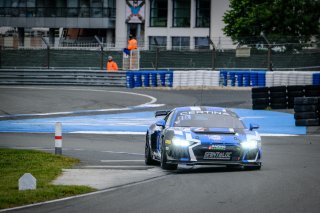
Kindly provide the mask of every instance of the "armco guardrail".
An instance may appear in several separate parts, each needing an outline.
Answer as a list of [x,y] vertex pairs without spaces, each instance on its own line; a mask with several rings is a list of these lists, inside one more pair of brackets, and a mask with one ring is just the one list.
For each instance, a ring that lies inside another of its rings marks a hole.
[[320,97],[298,97],[294,99],[294,108],[295,114],[294,112],[295,124],[297,126],[320,126]]
[[291,86],[282,86],[270,87],[252,88],[252,109],[265,109],[269,108],[274,109],[290,109],[294,108],[295,98],[302,97],[320,97],[320,85],[295,85]]
[[97,70],[93,71],[87,70],[52,70],[48,69],[44,70],[34,70],[30,69],[16,70],[4,69],[0,71],[0,84],[3,85],[72,85],[95,86],[105,86],[126,87],[126,72],[108,72],[108,73],[104,70]]

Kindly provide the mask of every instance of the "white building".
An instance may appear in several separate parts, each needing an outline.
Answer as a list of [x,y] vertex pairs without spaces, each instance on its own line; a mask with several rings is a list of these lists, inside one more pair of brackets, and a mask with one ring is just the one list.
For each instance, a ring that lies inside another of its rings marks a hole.
[[210,47],[208,37],[210,37],[218,48],[228,48],[231,43],[229,39],[224,35],[222,29],[224,25],[222,20],[224,12],[229,8],[229,0],[54,0],[50,1],[38,0],[7,0],[5,1],[0,1],[0,26],[5,27],[14,27],[18,29],[19,41],[20,46],[25,46],[25,29],[36,28],[49,28],[49,35],[51,43],[55,42],[54,36],[57,36],[60,28],[62,39],[56,41],[85,41],[94,40],[92,36],[97,35],[106,43],[113,44],[115,48],[119,49],[125,47],[130,33],[138,38],[140,47],[147,49],[153,49],[156,43],[162,48],[171,49],[207,49]]

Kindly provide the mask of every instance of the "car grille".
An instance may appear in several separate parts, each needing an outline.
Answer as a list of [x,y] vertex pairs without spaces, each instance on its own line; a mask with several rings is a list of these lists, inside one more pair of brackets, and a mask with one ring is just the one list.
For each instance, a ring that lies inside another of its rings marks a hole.
[[234,145],[226,146],[226,149],[222,150],[217,149],[213,149],[211,148],[213,147],[200,145],[193,148],[193,151],[197,161],[212,161],[215,159],[204,159],[205,153],[208,152],[214,152],[225,153],[232,152],[231,157],[230,159],[216,159],[219,161],[224,160],[229,161],[239,161],[241,156],[241,150],[239,146]]

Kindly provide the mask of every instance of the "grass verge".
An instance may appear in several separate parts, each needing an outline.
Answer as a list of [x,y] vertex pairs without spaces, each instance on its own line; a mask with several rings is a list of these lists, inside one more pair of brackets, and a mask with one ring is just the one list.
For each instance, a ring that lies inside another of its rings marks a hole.
[[[53,154],[36,151],[26,150],[0,149],[0,209],[8,208],[28,204],[34,203],[81,194],[95,191],[92,188],[84,186],[72,186],[52,185],[51,182],[62,173],[62,169],[70,168],[79,162],[79,160],[73,158],[62,156],[53,155]],[[18,186],[18,179],[25,173],[31,173],[37,180],[37,189],[33,190],[19,191]]]

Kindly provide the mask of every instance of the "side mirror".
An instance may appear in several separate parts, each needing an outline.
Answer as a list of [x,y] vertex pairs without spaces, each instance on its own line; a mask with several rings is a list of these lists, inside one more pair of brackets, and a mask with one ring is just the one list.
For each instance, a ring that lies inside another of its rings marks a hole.
[[255,124],[250,124],[250,128],[249,126],[250,131],[255,130],[253,129],[258,129],[259,127],[259,125]]
[[165,126],[165,122],[166,124],[165,120],[161,119],[163,120],[158,120],[155,124],[157,125],[155,126],[160,126],[164,128]]
[[169,114],[171,112],[166,110],[162,110],[160,111],[156,111],[155,113],[155,117],[161,116],[165,116]]

